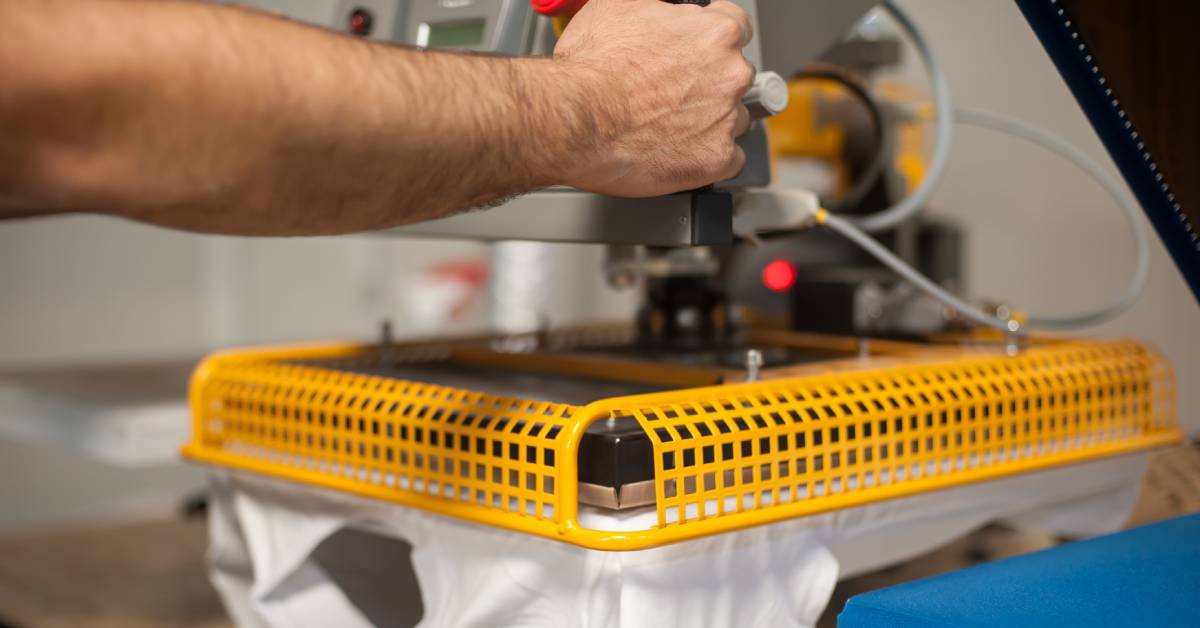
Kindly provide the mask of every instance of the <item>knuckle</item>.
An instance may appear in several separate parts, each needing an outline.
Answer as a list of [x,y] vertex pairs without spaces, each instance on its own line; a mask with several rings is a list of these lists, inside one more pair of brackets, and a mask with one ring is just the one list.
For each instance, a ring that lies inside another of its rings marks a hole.
[[735,135],[743,121],[742,118],[742,107],[738,106],[730,109],[726,114],[722,120],[723,126],[723,131],[731,137]]
[[731,179],[734,178],[744,169],[745,163],[745,155],[740,151],[736,151],[727,164],[726,169],[721,178]]
[[741,136],[747,131],[750,125],[750,118],[748,112],[745,107],[738,107],[734,113],[731,132],[732,136]]
[[738,7],[739,9],[739,16],[747,38],[749,39],[755,37],[755,28],[754,21],[752,20],[747,12]]
[[739,20],[725,13],[720,13],[714,15],[715,23],[713,27],[713,32],[721,43],[729,45],[740,46],[742,35],[742,25]]
[[739,96],[749,90],[753,84],[756,71],[753,65],[743,57],[735,66],[732,72],[732,82],[735,89],[739,90]]
[[731,138],[723,138],[708,155],[707,169],[714,174],[722,174],[728,171],[737,160],[737,147]]

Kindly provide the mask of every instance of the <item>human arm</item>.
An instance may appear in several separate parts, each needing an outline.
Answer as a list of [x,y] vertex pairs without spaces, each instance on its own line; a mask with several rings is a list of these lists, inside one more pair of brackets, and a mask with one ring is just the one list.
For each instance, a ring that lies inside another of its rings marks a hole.
[[381,228],[438,217],[557,183],[617,195],[648,196],[695,187],[736,174],[745,158],[732,140],[747,125],[740,99],[753,75],[739,51],[749,35],[746,17],[727,0],[716,0],[711,7],[673,6],[650,0],[592,0],[566,31],[553,58],[515,58],[430,52],[364,41],[248,10],[193,2],[149,2],[145,0],[39,1],[0,0],[0,216],[74,212],[105,213],[195,231],[264,235],[330,234]]

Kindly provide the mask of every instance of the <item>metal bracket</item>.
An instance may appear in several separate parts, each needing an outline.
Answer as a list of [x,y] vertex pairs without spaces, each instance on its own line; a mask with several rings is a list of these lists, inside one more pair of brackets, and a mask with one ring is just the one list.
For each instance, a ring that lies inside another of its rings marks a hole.
[[624,244],[668,247],[728,244],[733,240],[732,198],[725,192],[689,192],[654,198],[632,199],[610,197],[564,189],[551,189],[516,198],[504,205],[486,210],[473,211],[442,219],[379,232],[383,236],[421,236],[470,239],[486,241],[521,240],[557,242]]
[[614,198],[559,187],[516,198],[502,206],[464,213],[448,218],[382,231],[375,234],[389,237],[418,236],[496,241],[517,240],[667,247],[704,246],[730,244],[738,237],[749,237],[756,233],[802,229],[809,225],[816,203],[815,196],[799,190],[777,191],[769,189],[747,189],[736,193],[736,213],[733,194],[722,190],[705,190],[644,199]]

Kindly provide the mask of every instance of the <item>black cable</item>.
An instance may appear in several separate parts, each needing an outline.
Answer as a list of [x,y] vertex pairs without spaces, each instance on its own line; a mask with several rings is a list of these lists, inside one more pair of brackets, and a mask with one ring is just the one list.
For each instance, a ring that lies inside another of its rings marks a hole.
[[844,72],[832,67],[821,66],[812,68],[799,72],[793,78],[803,80],[826,80],[837,83],[857,98],[868,112],[874,129],[875,153],[865,169],[858,177],[850,189],[831,210],[838,213],[853,209],[865,199],[881,176],[891,160],[895,141],[894,129],[885,118],[881,103],[862,82]]

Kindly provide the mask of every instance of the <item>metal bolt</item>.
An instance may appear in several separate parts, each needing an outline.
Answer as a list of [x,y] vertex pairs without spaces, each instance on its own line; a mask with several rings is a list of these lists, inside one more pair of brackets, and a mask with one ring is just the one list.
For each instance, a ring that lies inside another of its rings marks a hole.
[[1018,320],[1009,318],[1006,323],[1006,327],[1008,331],[1005,338],[1005,351],[1008,356],[1012,357],[1018,355],[1020,351],[1020,337],[1019,333],[1021,329],[1021,325]]
[[379,360],[380,366],[387,366],[392,360],[393,331],[391,321],[386,319],[381,322],[380,329],[380,343]]
[[691,329],[697,326],[700,321],[700,314],[695,308],[686,308],[676,311],[676,324],[680,327],[686,329]]
[[764,362],[763,355],[760,350],[754,349],[750,349],[746,351],[745,361],[747,374],[746,379],[747,382],[754,382],[759,380],[759,372]]
[[633,287],[637,282],[636,273],[626,270],[611,272],[608,277],[608,281],[610,286],[615,289],[627,289]]

